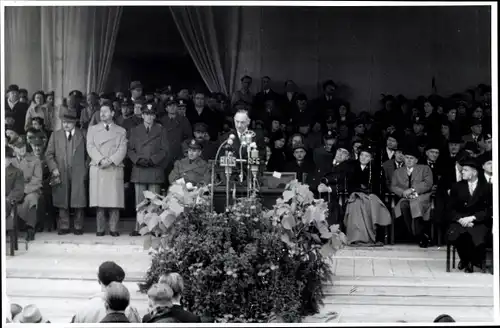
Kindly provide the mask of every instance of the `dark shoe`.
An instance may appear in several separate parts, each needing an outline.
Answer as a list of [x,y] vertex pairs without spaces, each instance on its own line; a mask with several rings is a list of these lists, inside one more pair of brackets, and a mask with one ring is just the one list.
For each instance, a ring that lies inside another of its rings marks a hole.
[[472,273],[474,272],[473,265],[470,263],[469,263],[464,270],[465,273]]
[[74,232],[75,235],[83,235],[83,230],[81,229],[75,229]]
[[96,236],[101,237],[105,235],[105,232],[98,232],[97,231]]
[[58,231],[58,235],[66,235],[70,233],[70,230],[68,229],[63,229]]
[[128,235],[133,237],[137,236],[140,236],[139,232],[137,231],[133,231]]
[[35,236],[35,229],[31,228],[28,228],[27,231],[26,237],[26,241],[33,241]]
[[429,240],[426,238],[424,237],[420,240],[419,244],[420,248],[428,248],[429,244]]
[[461,261],[459,261],[458,266],[457,265],[458,270],[464,270],[467,265]]
[[117,237],[121,235],[117,232],[110,232],[110,235],[113,237]]

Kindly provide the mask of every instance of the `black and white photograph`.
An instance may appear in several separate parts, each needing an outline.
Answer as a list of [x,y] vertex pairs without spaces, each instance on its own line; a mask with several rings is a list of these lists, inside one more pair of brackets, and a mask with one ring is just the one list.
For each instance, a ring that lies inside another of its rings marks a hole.
[[498,124],[497,2],[427,2],[241,1],[237,2],[99,1],[1,1],[1,70],[3,91],[2,188],[2,322],[8,326],[38,323],[66,327],[88,324],[210,324],[216,326],[239,324],[419,325],[426,324],[491,324],[500,321],[498,247]]

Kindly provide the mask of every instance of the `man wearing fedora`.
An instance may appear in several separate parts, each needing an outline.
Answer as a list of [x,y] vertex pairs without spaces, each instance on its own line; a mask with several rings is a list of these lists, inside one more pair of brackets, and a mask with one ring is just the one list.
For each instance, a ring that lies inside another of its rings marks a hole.
[[13,118],[13,129],[16,133],[20,135],[24,134],[24,125],[26,116],[29,106],[29,104],[18,101],[20,100],[19,86],[15,85],[10,85],[7,90],[7,95],[5,107],[5,116],[7,117],[9,116]]
[[104,236],[105,232],[105,212],[109,211],[109,228],[111,236],[115,237],[119,236],[117,229],[120,213],[120,209],[124,208],[124,166],[123,162],[127,153],[127,141],[126,130],[113,122],[113,118],[115,113],[111,103],[104,103],[100,109],[100,123],[96,125],[90,126],[87,135],[87,151],[91,160],[89,172],[89,206],[97,208],[96,218],[97,224],[97,236]]
[[16,323],[27,323],[31,324],[40,323],[50,323],[50,321],[45,318],[42,314],[40,310],[36,305],[32,304],[28,305],[26,305],[23,309],[17,316],[13,318],[13,322]]
[[[143,193],[147,190],[159,194],[161,191],[161,186],[164,182],[165,178],[165,161],[168,150],[168,144],[165,131],[161,125],[155,122],[156,116],[156,111],[152,108],[146,107],[142,114],[143,124],[140,124],[131,129],[127,155],[133,164],[130,182],[134,183],[135,188],[136,206],[143,201],[144,197]],[[129,235],[134,236],[139,236],[137,224],[135,230]]]
[[471,158],[463,161],[461,164],[462,170],[462,180],[451,187],[448,211],[451,223],[448,233],[448,241],[453,244],[456,248],[460,258],[458,269],[468,273],[473,272],[473,266],[477,266],[482,268],[485,257],[485,250],[488,240],[491,236],[493,203],[492,192],[492,185],[487,183],[485,179],[480,178],[481,168],[476,159]]
[[429,244],[430,240],[427,230],[427,223],[430,219],[431,205],[431,193],[433,185],[433,176],[431,168],[427,165],[423,165],[417,164],[420,153],[414,146],[410,145],[403,151],[405,158],[405,165],[394,172],[392,178],[391,189],[400,199],[393,210],[396,218],[403,217],[409,232],[411,232],[413,236],[419,240],[420,247],[427,248]]
[[75,235],[79,235],[83,234],[84,217],[84,211],[87,205],[87,199],[86,182],[88,175],[88,158],[86,152],[86,143],[85,136],[81,129],[76,126],[78,119],[76,110],[65,107],[61,108],[60,118],[62,122],[62,128],[52,134],[49,140],[45,156],[47,164],[53,178],[61,182],[52,185],[53,206],[59,209],[58,225],[58,234],[62,235],[70,233],[70,210],[75,209],[74,229],[73,231]]

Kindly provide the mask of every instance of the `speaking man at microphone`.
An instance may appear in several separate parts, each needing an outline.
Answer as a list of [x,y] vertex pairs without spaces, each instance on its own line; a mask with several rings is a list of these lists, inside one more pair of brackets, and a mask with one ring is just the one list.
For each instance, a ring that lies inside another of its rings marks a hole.
[[[251,122],[248,111],[244,110],[238,110],[234,117],[234,122],[235,130],[229,132],[222,135],[219,140],[219,145],[227,140],[232,133],[234,137],[231,147],[234,153],[235,157],[240,158],[240,146],[241,148],[241,155],[242,159],[247,159],[248,155],[247,152],[247,148],[252,142],[256,143],[261,163],[265,163],[265,154],[264,139],[262,135],[257,134],[252,138],[248,136],[254,134],[248,128]],[[233,175],[240,175],[241,167],[242,166],[238,165],[233,169]],[[246,174],[245,169],[243,173]],[[245,163],[244,167],[246,167]]]

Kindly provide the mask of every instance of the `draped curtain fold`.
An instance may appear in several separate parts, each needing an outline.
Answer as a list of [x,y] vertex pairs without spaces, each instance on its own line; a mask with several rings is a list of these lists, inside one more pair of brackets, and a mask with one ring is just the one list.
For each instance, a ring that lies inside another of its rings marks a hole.
[[41,52],[40,26],[41,22],[40,11],[40,7],[28,7],[5,7],[5,22],[4,26],[5,36],[5,81],[6,85],[15,84],[27,89],[31,92],[41,89],[42,85],[42,68],[40,60]]
[[74,89],[86,92],[93,91],[102,92],[110,69],[122,11],[122,7],[43,7],[41,12],[42,22],[42,59],[44,90],[58,90],[60,96],[64,96]]
[[[173,18],[186,47],[208,89],[212,92],[222,92],[226,94],[232,91],[238,58],[239,26],[238,22],[240,8],[236,7],[223,7],[224,12],[220,12],[221,8],[211,7],[194,7],[176,6],[170,8]],[[234,22],[234,25],[230,25],[225,24],[226,20]],[[220,24],[220,19],[223,19],[224,23]],[[226,28],[231,26],[231,29]]]

